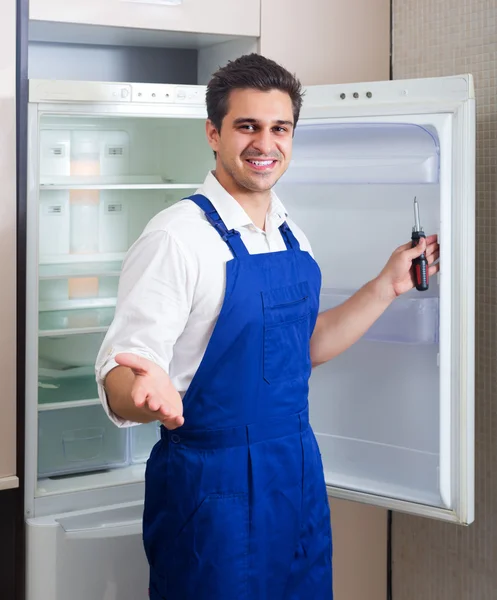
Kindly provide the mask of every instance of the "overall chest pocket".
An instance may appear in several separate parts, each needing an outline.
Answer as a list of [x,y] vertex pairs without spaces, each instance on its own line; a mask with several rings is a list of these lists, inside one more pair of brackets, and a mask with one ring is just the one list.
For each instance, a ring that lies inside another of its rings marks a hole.
[[268,384],[293,380],[310,375],[310,310],[309,287],[306,281],[295,285],[287,286],[262,293],[264,317],[264,344],[263,375]]

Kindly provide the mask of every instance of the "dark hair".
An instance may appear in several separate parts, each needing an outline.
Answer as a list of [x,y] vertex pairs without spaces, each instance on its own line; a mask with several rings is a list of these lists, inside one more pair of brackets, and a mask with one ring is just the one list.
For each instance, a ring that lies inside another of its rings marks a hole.
[[256,89],[262,91],[278,90],[288,93],[292,101],[294,128],[297,124],[302,104],[303,94],[301,83],[298,79],[283,67],[277,63],[256,53],[242,56],[224,66],[214,73],[207,87],[206,100],[208,117],[218,131],[220,131],[222,122],[229,109],[229,98],[230,92],[236,89]]

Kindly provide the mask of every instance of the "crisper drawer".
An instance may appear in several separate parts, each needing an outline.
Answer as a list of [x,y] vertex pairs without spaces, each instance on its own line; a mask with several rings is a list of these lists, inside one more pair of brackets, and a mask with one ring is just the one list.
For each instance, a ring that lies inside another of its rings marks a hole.
[[158,421],[136,426],[130,428],[130,462],[135,463],[141,463],[147,461],[153,447],[160,438],[160,425]]
[[127,461],[127,429],[117,428],[108,418],[100,404],[79,407],[69,407],[39,412],[38,475],[44,477],[67,473],[73,473],[90,471],[125,465]]

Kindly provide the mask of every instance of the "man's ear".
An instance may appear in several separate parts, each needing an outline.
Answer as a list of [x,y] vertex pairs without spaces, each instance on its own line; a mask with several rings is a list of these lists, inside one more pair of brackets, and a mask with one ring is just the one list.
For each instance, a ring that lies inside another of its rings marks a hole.
[[206,133],[208,142],[213,151],[215,152],[218,150],[220,133],[211,121],[207,119],[206,124]]

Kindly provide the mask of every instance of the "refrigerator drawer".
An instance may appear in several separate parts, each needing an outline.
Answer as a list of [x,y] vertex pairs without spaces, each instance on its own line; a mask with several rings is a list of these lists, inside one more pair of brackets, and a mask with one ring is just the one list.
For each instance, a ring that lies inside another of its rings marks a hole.
[[38,475],[45,477],[68,473],[78,473],[125,465],[127,461],[127,431],[116,427],[108,418],[100,404],[80,407],[70,407],[39,412],[39,438]]
[[130,463],[142,463],[148,460],[151,450],[160,438],[160,425],[157,421],[152,423],[144,424],[130,428]]

